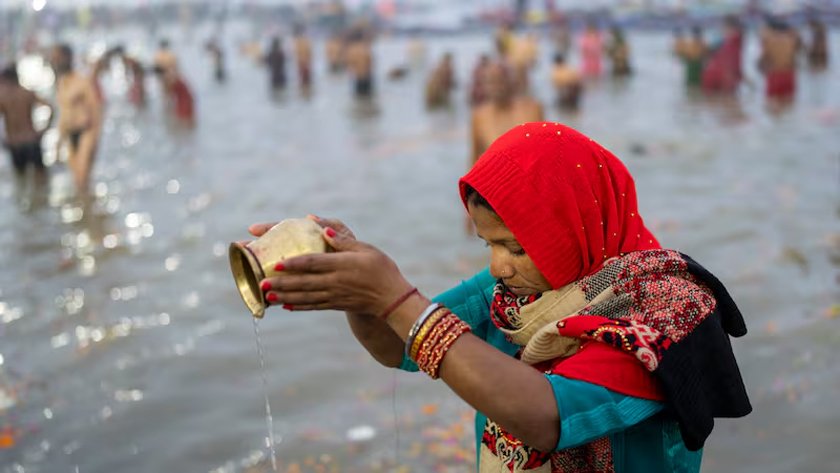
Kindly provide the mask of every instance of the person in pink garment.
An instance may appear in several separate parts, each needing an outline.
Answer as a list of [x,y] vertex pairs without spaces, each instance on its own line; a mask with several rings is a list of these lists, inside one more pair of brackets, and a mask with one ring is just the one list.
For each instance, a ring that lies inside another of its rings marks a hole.
[[743,32],[739,21],[734,17],[728,17],[725,21],[723,41],[718,48],[713,51],[706,63],[702,76],[702,89],[709,92],[730,94],[735,93],[743,77],[742,70],[742,56]]
[[579,47],[581,59],[582,74],[586,78],[591,78],[600,77],[602,70],[602,58],[604,47],[601,33],[594,20],[588,23],[586,29],[579,39]]

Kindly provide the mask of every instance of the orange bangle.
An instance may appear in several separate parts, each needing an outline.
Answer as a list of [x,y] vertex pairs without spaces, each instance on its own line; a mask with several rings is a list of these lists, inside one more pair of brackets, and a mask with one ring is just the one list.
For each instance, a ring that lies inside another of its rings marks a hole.
[[459,337],[470,330],[470,326],[451,313],[442,321],[437,325],[443,330],[436,330],[430,335],[430,339],[422,348],[421,353],[417,361],[418,366],[432,378],[436,380],[439,376],[440,367],[445,356],[448,351]]
[[459,319],[448,311],[437,324],[424,341],[420,348],[416,361],[419,367],[425,371],[424,366],[428,365],[435,348],[444,335]]
[[434,327],[423,342],[418,352],[416,362],[419,368],[427,364],[434,348],[444,332],[450,328],[452,324],[452,320],[449,316],[452,312],[447,312]]
[[460,321],[448,331],[437,346],[434,352],[430,358],[428,366],[423,370],[434,379],[438,379],[442,362],[445,356],[460,336],[471,330],[466,323]]

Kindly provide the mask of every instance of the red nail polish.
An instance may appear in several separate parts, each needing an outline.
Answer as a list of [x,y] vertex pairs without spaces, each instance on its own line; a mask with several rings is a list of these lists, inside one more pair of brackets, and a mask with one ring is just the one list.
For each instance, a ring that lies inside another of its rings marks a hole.
[[282,307],[283,309],[291,311],[292,310],[294,310],[294,306],[289,304],[284,304]]
[[275,266],[275,271],[283,271],[285,268],[284,264],[282,263],[277,263]]
[[267,281],[263,281],[260,286],[262,291],[267,291],[271,289],[271,283]]
[[334,238],[336,235],[336,231],[333,229],[328,227],[326,230],[326,233],[329,238]]
[[272,292],[267,294],[266,299],[270,302],[275,302],[279,299],[278,298],[277,294]]

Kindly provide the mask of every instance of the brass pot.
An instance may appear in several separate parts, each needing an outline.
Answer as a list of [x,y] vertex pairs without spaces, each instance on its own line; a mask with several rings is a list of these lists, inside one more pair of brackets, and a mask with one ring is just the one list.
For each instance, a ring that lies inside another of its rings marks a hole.
[[322,235],[322,228],[312,220],[301,218],[283,220],[259,238],[246,244],[238,242],[231,243],[229,247],[229,258],[231,270],[238,290],[243,300],[254,317],[262,318],[268,305],[260,285],[263,279],[276,275],[275,265],[282,260],[304,254],[327,252],[327,245]]

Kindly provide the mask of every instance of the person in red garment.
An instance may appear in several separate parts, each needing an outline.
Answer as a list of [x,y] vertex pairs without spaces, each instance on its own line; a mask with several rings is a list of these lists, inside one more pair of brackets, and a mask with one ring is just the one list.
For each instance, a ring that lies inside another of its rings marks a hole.
[[802,42],[796,31],[781,19],[770,17],[767,21],[767,25],[760,33],[761,54],[759,60],[759,68],[766,77],[766,95],[769,99],[782,102],[790,101],[794,96],[796,88],[796,62],[797,56],[802,47]]
[[[477,411],[475,427],[479,473],[526,473],[609,472],[632,473],[699,472],[703,446],[716,417],[741,417],[751,409],[728,337],[747,333],[742,316],[719,280],[688,256],[662,247],[640,217],[633,178],[619,159],[596,142],[573,129],[557,123],[535,122],[514,127],[495,141],[459,183],[460,194],[480,236],[489,246],[489,267],[430,301],[403,276],[395,262],[374,246],[357,240],[341,221],[313,218],[324,227],[323,238],[336,251],[290,258],[276,263],[278,275],[260,282],[269,302],[293,311],[344,310],[355,337],[382,365],[413,371],[421,370],[444,383]],[[271,224],[259,224],[248,229],[256,236],[263,234]]]
[[743,77],[742,70],[742,54],[743,32],[739,21],[734,17],[727,17],[724,26],[724,39],[717,49],[712,52],[707,61],[702,76],[702,89],[708,92],[731,94],[735,93]]

